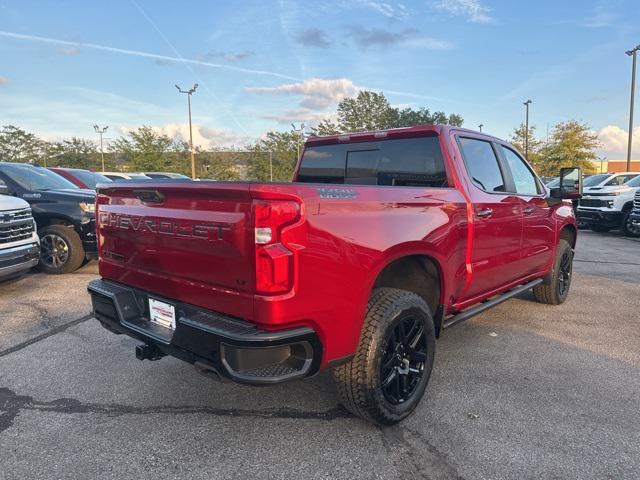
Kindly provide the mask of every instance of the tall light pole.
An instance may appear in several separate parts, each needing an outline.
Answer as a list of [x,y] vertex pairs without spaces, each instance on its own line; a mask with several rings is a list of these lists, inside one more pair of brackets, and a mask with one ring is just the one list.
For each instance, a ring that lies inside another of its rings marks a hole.
[[183,90],[176,84],[175,86],[178,91],[183,94],[187,94],[188,102],[189,128],[190,139],[189,146],[190,144],[191,159],[191,163],[192,179],[196,178],[195,160],[193,143],[192,130],[191,105],[191,96],[196,90],[199,84],[195,83],[191,89],[187,90]]
[[630,103],[629,126],[628,142],[627,155],[627,163],[626,170],[630,172],[631,168],[632,140],[633,132],[634,101],[635,89],[636,65],[636,59],[638,50],[640,50],[640,45],[635,46],[637,47],[625,52],[627,55],[632,57],[632,73],[631,88]]
[[528,156],[529,132],[529,105],[533,102],[529,99],[526,101],[522,103],[525,105],[526,110],[525,121],[525,137],[524,139],[525,157],[527,161],[529,160]]
[[478,127],[479,127],[479,131],[482,132],[482,129],[484,125],[483,124],[479,124]]
[[96,133],[98,133],[100,137],[100,144],[101,158],[102,170],[104,173],[105,169],[104,157],[103,144],[103,135],[109,127],[108,126],[100,127],[97,124],[93,126]]
[[301,141],[304,141],[304,127],[305,127],[304,123],[301,123],[300,128],[299,130],[297,129],[293,123],[291,123],[291,125],[294,131],[298,132],[299,131],[299,136],[297,143],[297,160],[299,160],[300,156],[300,145]]

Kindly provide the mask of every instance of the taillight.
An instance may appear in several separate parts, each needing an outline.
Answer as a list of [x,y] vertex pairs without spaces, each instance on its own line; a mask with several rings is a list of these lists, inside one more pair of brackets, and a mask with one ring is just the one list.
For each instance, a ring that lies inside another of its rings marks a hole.
[[256,292],[262,294],[273,294],[287,292],[292,288],[294,270],[294,254],[286,245],[282,237],[282,230],[287,226],[295,222],[300,217],[300,208],[296,202],[275,200],[257,200],[253,204],[255,223],[256,263]]

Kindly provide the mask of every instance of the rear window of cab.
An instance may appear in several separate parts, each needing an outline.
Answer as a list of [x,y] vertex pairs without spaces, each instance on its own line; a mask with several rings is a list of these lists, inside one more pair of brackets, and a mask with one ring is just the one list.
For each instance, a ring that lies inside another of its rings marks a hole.
[[382,140],[375,142],[368,142],[310,146],[306,148],[302,158],[296,182],[307,183],[323,183],[363,185],[434,187],[439,188],[448,187],[447,179],[440,144],[437,136]]

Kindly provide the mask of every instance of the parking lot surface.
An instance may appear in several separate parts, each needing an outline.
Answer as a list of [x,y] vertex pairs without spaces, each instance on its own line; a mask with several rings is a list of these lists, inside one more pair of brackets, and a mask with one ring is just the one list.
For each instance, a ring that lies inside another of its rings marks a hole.
[[7,478],[367,478],[638,478],[640,460],[640,242],[614,234],[580,233],[572,291],[566,304],[555,308],[537,303],[527,293],[445,332],[438,342],[434,372],[426,396],[414,415],[395,427],[381,429],[348,415],[338,404],[329,375],[264,389],[217,383],[198,375],[190,365],[169,357],[157,362],[139,362],[134,356],[135,340],[109,333],[88,316],[90,305],[84,286],[96,275],[95,262],[74,274],[58,277],[33,274],[0,286],[0,478]]

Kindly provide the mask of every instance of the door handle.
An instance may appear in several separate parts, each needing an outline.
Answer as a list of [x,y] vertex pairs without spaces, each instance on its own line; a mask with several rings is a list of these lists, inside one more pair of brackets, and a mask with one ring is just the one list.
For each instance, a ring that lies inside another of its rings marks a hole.
[[479,217],[484,218],[489,217],[492,215],[493,211],[493,209],[489,208],[484,208],[486,209],[481,209],[476,211],[476,215]]
[[523,209],[523,213],[526,215],[528,215],[534,212],[534,207],[526,207]]

